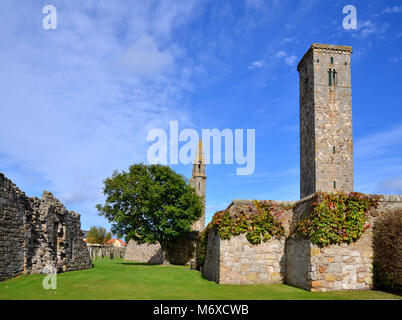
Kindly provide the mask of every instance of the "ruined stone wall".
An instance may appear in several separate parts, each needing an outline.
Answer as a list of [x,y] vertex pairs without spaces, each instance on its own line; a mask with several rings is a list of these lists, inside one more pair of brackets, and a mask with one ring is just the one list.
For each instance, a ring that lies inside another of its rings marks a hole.
[[[365,231],[358,241],[349,245],[345,244],[331,246],[320,248],[294,232],[296,224],[307,216],[313,201],[313,196],[307,197],[295,203],[291,202],[276,202],[284,207],[282,222],[285,228],[285,237],[279,240],[273,239],[258,245],[251,245],[244,235],[234,236],[229,240],[221,240],[215,229],[209,229],[206,255],[202,273],[207,279],[224,284],[243,284],[284,283],[311,291],[360,290],[372,288],[373,274],[372,268],[373,254],[373,246],[372,239],[373,227],[378,216],[381,216],[402,207],[402,196],[394,196],[380,195],[378,209],[371,209],[369,223],[371,227]],[[232,215],[255,210],[254,204],[248,200],[235,200],[227,209]]]
[[124,258],[125,256],[126,251],[126,247],[115,247],[110,245],[96,244],[90,244],[86,243],[91,259],[103,258],[108,257],[111,259],[116,258]]
[[23,273],[25,267],[24,260],[25,262],[26,237],[28,232],[25,228],[26,214],[29,210],[30,206],[30,202],[23,192],[16,188],[14,184],[10,180],[6,179],[2,173],[0,173],[0,280],[13,277]]
[[50,192],[44,192],[41,199],[28,197],[0,172],[0,280],[13,277],[22,273],[44,273],[69,271],[90,268],[92,265],[87,248],[83,240],[80,222],[80,215],[72,211],[68,211]]
[[[203,275],[208,279],[223,284],[256,284],[281,283],[285,273],[286,260],[285,251],[285,237],[282,239],[271,239],[258,245],[252,245],[246,238],[244,234],[234,236],[229,240],[221,240],[216,230],[213,228],[208,232],[207,249],[204,265],[202,269]],[[234,200],[227,209],[231,215],[235,216],[241,213],[254,212],[256,208],[252,200]],[[282,223],[285,229],[285,234],[288,234],[291,226],[292,210],[293,202],[278,201],[277,204],[283,207]]]
[[159,243],[151,244],[145,243],[141,244],[131,239],[128,244],[124,258],[125,261],[130,261],[148,263],[162,264],[164,261],[163,253],[161,247]]
[[138,243],[132,239],[128,243],[124,259],[127,261],[131,261],[148,263],[163,264],[189,265],[191,260],[195,257],[195,253],[198,235],[198,231],[186,233],[182,238],[170,243],[163,249],[159,243],[152,244],[144,243]]
[[[357,242],[349,244],[333,245],[327,247],[321,248],[311,243],[311,241],[294,234],[287,239],[286,246],[286,261],[287,259],[285,283],[308,290],[315,291],[356,290],[371,289],[373,281],[373,273],[372,269],[373,255],[373,227],[378,216],[384,215],[392,211],[402,207],[402,196],[380,195],[378,208],[371,210],[371,214],[368,223],[371,227],[365,231],[361,237]],[[311,204],[311,197],[298,202],[295,209],[295,220],[306,215]]]

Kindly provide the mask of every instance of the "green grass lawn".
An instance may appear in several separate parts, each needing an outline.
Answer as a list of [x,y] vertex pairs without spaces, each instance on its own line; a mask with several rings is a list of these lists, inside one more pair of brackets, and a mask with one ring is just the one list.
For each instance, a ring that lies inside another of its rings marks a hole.
[[87,270],[62,273],[57,275],[57,290],[45,290],[42,286],[43,275],[28,275],[0,282],[0,300],[9,299],[118,299],[195,299],[199,300],[206,299],[271,299],[401,299],[401,297],[382,292],[371,291],[332,292],[324,293],[310,292],[282,284],[264,285],[219,285],[203,278],[198,271],[190,270],[189,267],[179,266],[146,265],[138,263],[126,263],[121,259],[110,260],[106,259],[96,259],[94,263],[94,268]]

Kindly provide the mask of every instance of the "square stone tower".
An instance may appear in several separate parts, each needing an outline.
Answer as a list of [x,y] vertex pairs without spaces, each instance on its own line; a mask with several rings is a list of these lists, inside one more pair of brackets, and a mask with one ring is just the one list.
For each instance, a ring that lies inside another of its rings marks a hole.
[[352,52],[352,47],[339,45],[317,44],[312,44],[299,63],[297,67],[300,83],[300,197],[303,198],[320,190],[326,192],[335,192],[340,191],[349,192],[353,191],[353,143],[350,57]]

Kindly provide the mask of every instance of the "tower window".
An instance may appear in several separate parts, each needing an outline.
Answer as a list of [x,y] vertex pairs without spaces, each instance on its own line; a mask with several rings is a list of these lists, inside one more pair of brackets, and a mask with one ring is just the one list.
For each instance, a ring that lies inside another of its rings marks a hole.
[[336,181],[334,181],[334,189],[336,189]]
[[317,63],[319,63],[319,59],[317,59]]
[[335,154],[336,153],[335,148],[335,146],[333,146],[333,154]]
[[334,61],[333,57],[330,58],[331,64],[335,63],[334,62]]
[[345,66],[347,66],[347,62],[345,62]]
[[332,86],[332,71],[330,68],[328,72],[329,80],[329,86]]
[[336,86],[337,80],[337,73],[335,69],[333,71],[333,85]]

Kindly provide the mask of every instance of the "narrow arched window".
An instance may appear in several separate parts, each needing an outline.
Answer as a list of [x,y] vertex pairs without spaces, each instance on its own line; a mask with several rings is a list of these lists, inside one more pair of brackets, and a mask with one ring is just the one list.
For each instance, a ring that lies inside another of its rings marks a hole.
[[337,73],[335,69],[333,71],[333,85],[336,86],[337,84]]
[[328,72],[329,86],[332,86],[332,71],[330,68]]

